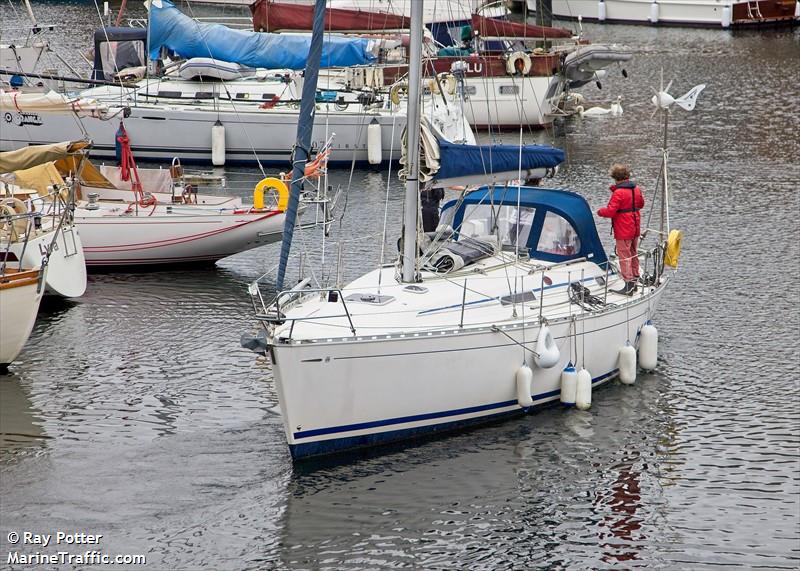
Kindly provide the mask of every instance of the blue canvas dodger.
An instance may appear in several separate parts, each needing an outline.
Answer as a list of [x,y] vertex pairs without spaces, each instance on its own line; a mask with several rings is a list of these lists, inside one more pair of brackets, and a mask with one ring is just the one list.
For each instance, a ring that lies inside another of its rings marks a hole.
[[[222,25],[200,23],[184,15],[169,0],[160,0],[161,7],[151,2],[149,25],[149,57],[156,60],[163,46],[185,58],[208,57],[223,61],[236,63],[255,68],[300,70],[305,68],[311,41],[310,36],[302,35],[274,34],[230,29]],[[354,39],[326,34],[323,46],[321,67],[344,67],[371,64],[377,59],[369,50],[370,41],[362,38]]]

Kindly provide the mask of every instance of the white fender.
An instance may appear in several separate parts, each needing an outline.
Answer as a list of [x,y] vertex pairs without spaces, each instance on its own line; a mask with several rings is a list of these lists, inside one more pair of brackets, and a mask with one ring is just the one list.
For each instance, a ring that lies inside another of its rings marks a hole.
[[218,120],[217,120],[211,129],[211,138],[212,164],[215,166],[224,166],[226,158],[225,126]]
[[524,408],[531,407],[533,404],[531,393],[532,393],[532,370],[527,364],[523,364],[517,371],[515,376],[516,382],[516,388],[518,404]]
[[620,348],[618,357],[619,377],[622,383],[627,384],[631,384],[635,383],[636,377],[636,352],[633,346],[627,343],[624,347]]
[[544,369],[550,368],[556,365],[560,359],[560,352],[553,338],[552,334],[547,326],[543,325],[540,329],[537,340],[534,359],[537,366]]
[[566,368],[562,371],[560,379],[560,399],[561,403],[567,406],[575,405],[577,393],[577,373],[572,363],[569,363]]
[[577,408],[581,410],[587,410],[591,407],[592,385],[592,380],[591,375],[585,368],[581,368],[577,374],[576,395],[575,403]]
[[604,1],[600,0],[598,4],[598,19],[601,23],[602,22],[606,20],[606,6]]
[[640,332],[639,349],[639,364],[642,369],[647,370],[653,370],[657,367],[658,343],[658,333],[656,327],[652,325],[649,320],[642,328]]
[[649,19],[652,24],[658,23],[659,19],[659,7],[658,2],[654,0],[650,6],[650,12]]
[[[722,11],[721,24],[723,28],[729,28],[731,24],[731,5],[724,5]],[[800,4],[797,4],[798,7],[796,11],[800,10]]]
[[368,160],[369,164],[376,165],[380,164],[382,161],[382,141],[381,126],[377,119],[373,118],[367,129],[367,140]]

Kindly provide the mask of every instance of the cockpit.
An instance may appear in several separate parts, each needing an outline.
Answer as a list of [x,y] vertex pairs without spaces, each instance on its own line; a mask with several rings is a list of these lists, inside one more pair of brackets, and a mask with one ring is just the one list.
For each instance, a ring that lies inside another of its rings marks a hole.
[[443,206],[440,225],[425,256],[428,269],[439,272],[453,271],[499,251],[515,251],[534,259],[556,263],[584,257],[599,264],[605,263],[607,258],[598,237],[592,213],[586,201],[579,195],[565,190],[521,187],[482,188]]

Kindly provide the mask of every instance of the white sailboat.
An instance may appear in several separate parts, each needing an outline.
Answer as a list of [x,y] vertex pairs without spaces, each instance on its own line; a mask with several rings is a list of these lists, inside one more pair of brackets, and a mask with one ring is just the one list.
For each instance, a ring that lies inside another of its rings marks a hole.
[[[246,204],[240,197],[215,195],[197,192],[196,182],[189,180],[178,162],[170,169],[138,168],[130,157],[129,168],[102,166],[98,169],[84,156],[52,156],[58,160],[13,173],[16,196],[32,192],[31,204],[43,219],[49,217],[59,204],[52,197],[74,186],[75,201],[71,220],[80,235],[82,246],[80,261],[85,283],[85,266],[120,266],[212,262],[231,255],[280,240],[288,198],[287,185],[280,179],[268,177],[255,186],[253,204]],[[308,173],[310,186],[320,179],[324,166],[324,154]],[[326,198],[309,189],[310,200],[316,204],[328,203]],[[43,153],[56,145],[29,148],[25,151]],[[123,145],[125,156],[132,157],[129,146]],[[301,205],[301,211],[308,202],[304,199]],[[1,158],[13,153],[0,153]]]
[[[11,150],[27,145],[85,138],[93,140],[93,157],[115,158],[117,130],[122,117],[132,146],[139,159],[167,161],[178,155],[185,162],[199,162],[219,165],[237,163],[285,164],[292,151],[284,142],[293,138],[299,116],[298,96],[303,84],[304,50],[308,50],[306,37],[291,34],[275,35],[230,30],[222,26],[200,23],[180,13],[168,0],[150,5],[149,30],[136,28],[104,28],[95,33],[95,57],[92,83],[100,84],[71,95],[62,104],[34,109],[23,107],[25,96],[15,93],[0,94],[0,109],[4,122],[0,150]],[[405,105],[395,105],[371,91],[330,90],[322,85],[311,145],[316,149],[328,144],[330,165],[358,163],[379,164],[400,153],[400,134],[405,124]],[[375,62],[375,53],[386,48],[386,41],[330,35],[326,40],[326,66],[344,68]],[[187,60],[164,60],[164,75],[142,78],[146,65],[163,66],[156,56],[163,47],[185,56]],[[453,115],[445,113],[439,120],[448,121]],[[332,87],[341,82],[333,76]]]
[[[81,151],[82,144],[63,143],[49,146],[45,149],[25,148],[12,152],[0,153],[0,221],[4,230],[0,240],[0,263],[13,263],[19,268],[32,268],[40,266],[44,256],[47,260],[48,269],[45,282],[47,293],[65,297],[79,297],[85,292],[87,285],[87,275],[82,241],[74,221],[72,206],[73,202],[71,191],[66,186],[56,189],[52,187],[41,187],[39,192],[18,183],[23,179],[49,161]],[[45,212],[38,207],[44,202],[49,206]]]
[[38,266],[26,269],[13,268],[4,262],[0,262],[0,371],[6,368],[18,356],[29,337],[34,325],[44,290],[44,281],[46,274],[46,267]]
[[[590,406],[592,389],[618,376],[630,383],[636,376],[636,347],[640,347],[643,367],[655,367],[654,328],[649,324],[672,274],[664,263],[676,265],[680,233],[669,229],[665,150],[660,196],[664,217],[659,228],[649,230],[653,245],[639,251],[645,273],[635,294],[626,296],[618,288],[624,285],[613,260],[604,253],[588,203],[577,194],[562,189],[496,184],[467,193],[443,207],[442,226],[423,240],[418,223],[419,177],[429,178],[428,185],[450,185],[469,169],[470,153],[486,157],[486,149],[444,145],[437,154],[441,167],[411,151],[408,156],[403,255],[396,265],[378,268],[341,287],[303,289],[303,284],[284,291],[258,316],[266,330],[265,347],[271,359],[287,441],[293,458],[298,459],[434,433],[525,412],[536,406],[558,401]],[[557,148],[526,147],[516,152],[517,176],[542,176],[537,170],[564,158]],[[411,70],[409,125],[417,124],[419,64]],[[420,2],[415,4],[412,46],[420,43]],[[418,149],[419,133],[414,129],[408,131],[408,149]],[[451,152],[462,157],[453,164]],[[499,156],[496,171],[504,170]],[[254,286],[250,294],[261,295]]]

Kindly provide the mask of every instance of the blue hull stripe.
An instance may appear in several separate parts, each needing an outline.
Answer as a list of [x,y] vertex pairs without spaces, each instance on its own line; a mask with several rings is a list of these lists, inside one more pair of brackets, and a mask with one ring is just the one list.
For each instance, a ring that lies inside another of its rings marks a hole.
[[[480,417],[398,430],[351,437],[346,437],[303,444],[289,445],[293,457],[297,458],[328,453],[351,448],[398,440],[427,433],[441,431],[486,421],[500,416],[523,413],[526,409],[520,409],[485,415]],[[332,427],[297,432],[293,434],[294,438],[304,438],[366,429],[454,416],[492,410],[517,405],[516,399],[502,402],[438,412]],[[555,390],[533,396],[534,401],[559,395],[561,390]],[[592,380],[592,384],[597,384],[617,374],[618,370],[616,369]]]

